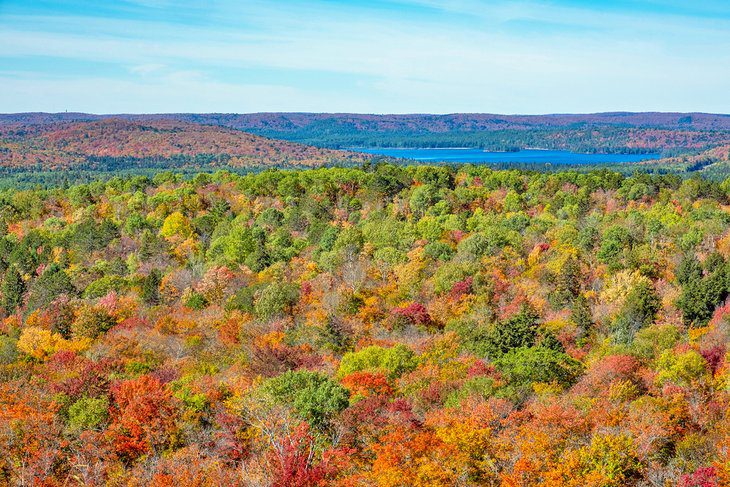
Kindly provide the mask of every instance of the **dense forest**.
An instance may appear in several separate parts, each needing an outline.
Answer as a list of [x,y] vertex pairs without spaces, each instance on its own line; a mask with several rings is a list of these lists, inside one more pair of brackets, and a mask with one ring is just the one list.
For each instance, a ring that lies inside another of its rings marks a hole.
[[644,163],[551,165],[530,163],[491,163],[491,169],[518,169],[547,172],[567,170],[585,172],[607,168],[628,176],[637,170],[657,174],[674,173],[686,177],[696,175],[719,180],[730,176],[730,128],[730,117],[702,114],[615,114],[540,116],[450,115],[256,114],[180,114],[103,116],[80,114],[31,114],[0,115],[0,188],[44,188],[68,185],[70,181],[82,182],[140,175],[151,177],[162,171],[171,170],[188,175],[224,169],[240,174],[274,168],[284,169],[308,167],[357,167],[383,162],[415,162],[358,153],[356,147],[478,147],[489,150],[516,151],[526,148],[567,150],[585,153],[663,153],[662,159]]
[[374,132],[359,130],[349,126],[335,126],[326,124],[310,126],[296,131],[263,130],[249,129],[253,133],[269,137],[283,139],[316,146],[344,149],[362,147],[399,147],[414,148],[427,147],[431,148],[462,147],[479,148],[492,151],[516,151],[527,148],[536,148],[554,150],[564,150],[583,153],[644,153],[703,149],[730,141],[730,132],[601,127],[578,127],[566,129],[465,131],[451,131],[444,133],[402,131]]
[[95,115],[79,113],[36,113],[0,115],[0,126],[31,128],[35,130],[76,122],[84,124],[112,119],[146,124],[186,124],[193,126],[224,127],[272,138],[332,149],[347,149],[359,147],[468,147],[499,151],[513,151],[528,148],[554,149],[588,153],[642,153],[657,152],[669,154],[679,151],[701,151],[730,142],[730,116],[698,113],[618,113],[572,115],[515,115],[469,114],[429,115],[423,114],[393,115],[302,113],[204,114],[159,114]]
[[541,173],[470,166],[444,167],[376,164],[363,167],[183,175],[168,172],[120,177],[52,189],[0,190],[0,483],[11,485],[60,485],[451,486],[646,486],[717,487],[730,484],[730,182],[641,173],[628,177],[612,171]]
[[339,164],[357,164],[365,161],[365,157],[357,153],[325,149],[279,140],[274,140],[233,129],[167,120],[143,122],[112,118],[97,121],[26,125],[0,125],[0,168],[14,170],[27,170],[34,167],[43,170],[95,170],[112,171],[133,169],[222,167],[241,168],[286,167],[305,167]]
[[0,114],[0,125],[11,124],[39,125],[63,122],[95,121],[107,118],[118,118],[140,121],[163,120],[175,120],[247,130],[268,128],[274,130],[298,129],[314,124],[337,122],[350,124],[360,129],[385,132],[390,130],[444,132],[455,130],[535,129],[566,128],[578,126],[613,126],[647,128],[709,130],[730,130],[730,114],[662,112],[613,112],[581,114],[515,115],[480,113],[426,114],[382,114],[336,113],[274,112],[246,113],[174,113],[152,114],[114,114],[102,115],[74,112],[49,113],[41,112]]

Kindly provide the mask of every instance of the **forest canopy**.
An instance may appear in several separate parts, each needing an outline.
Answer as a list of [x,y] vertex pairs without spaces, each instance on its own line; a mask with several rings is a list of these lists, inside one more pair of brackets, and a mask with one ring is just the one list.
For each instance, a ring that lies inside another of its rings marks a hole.
[[717,486],[730,484],[730,300],[730,182],[645,174],[627,176],[611,171],[540,173],[472,167],[372,165],[361,167],[231,173],[136,175],[49,189],[0,190],[0,483],[15,485],[400,485],[608,486],[643,485]]

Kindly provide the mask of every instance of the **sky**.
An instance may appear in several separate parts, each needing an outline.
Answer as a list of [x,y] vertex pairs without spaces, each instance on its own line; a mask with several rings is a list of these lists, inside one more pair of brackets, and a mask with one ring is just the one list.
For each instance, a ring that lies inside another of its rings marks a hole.
[[511,114],[588,113],[607,111],[698,111],[730,114],[730,0],[539,0],[517,1],[491,0],[207,0],[0,0],[0,113],[34,111],[112,113],[214,112],[237,113],[276,111],[385,113],[437,113],[478,112]]

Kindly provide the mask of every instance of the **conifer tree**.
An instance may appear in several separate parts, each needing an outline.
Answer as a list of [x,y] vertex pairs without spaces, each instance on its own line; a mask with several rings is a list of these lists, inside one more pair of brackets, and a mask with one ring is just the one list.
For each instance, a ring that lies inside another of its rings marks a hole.
[[2,306],[7,314],[12,314],[22,303],[24,293],[26,289],[26,285],[16,267],[12,265],[6,272],[3,282],[2,289]]

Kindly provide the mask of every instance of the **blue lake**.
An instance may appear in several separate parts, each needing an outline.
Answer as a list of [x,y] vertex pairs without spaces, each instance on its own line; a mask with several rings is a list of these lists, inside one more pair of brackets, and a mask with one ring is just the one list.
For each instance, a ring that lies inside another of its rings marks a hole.
[[396,148],[354,148],[353,150],[366,153],[409,159],[425,162],[474,163],[507,163],[570,164],[599,164],[629,162],[635,162],[660,158],[660,154],[585,154],[566,151],[542,150],[522,150],[518,152],[491,152],[478,149],[452,148],[418,148],[414,149]]

